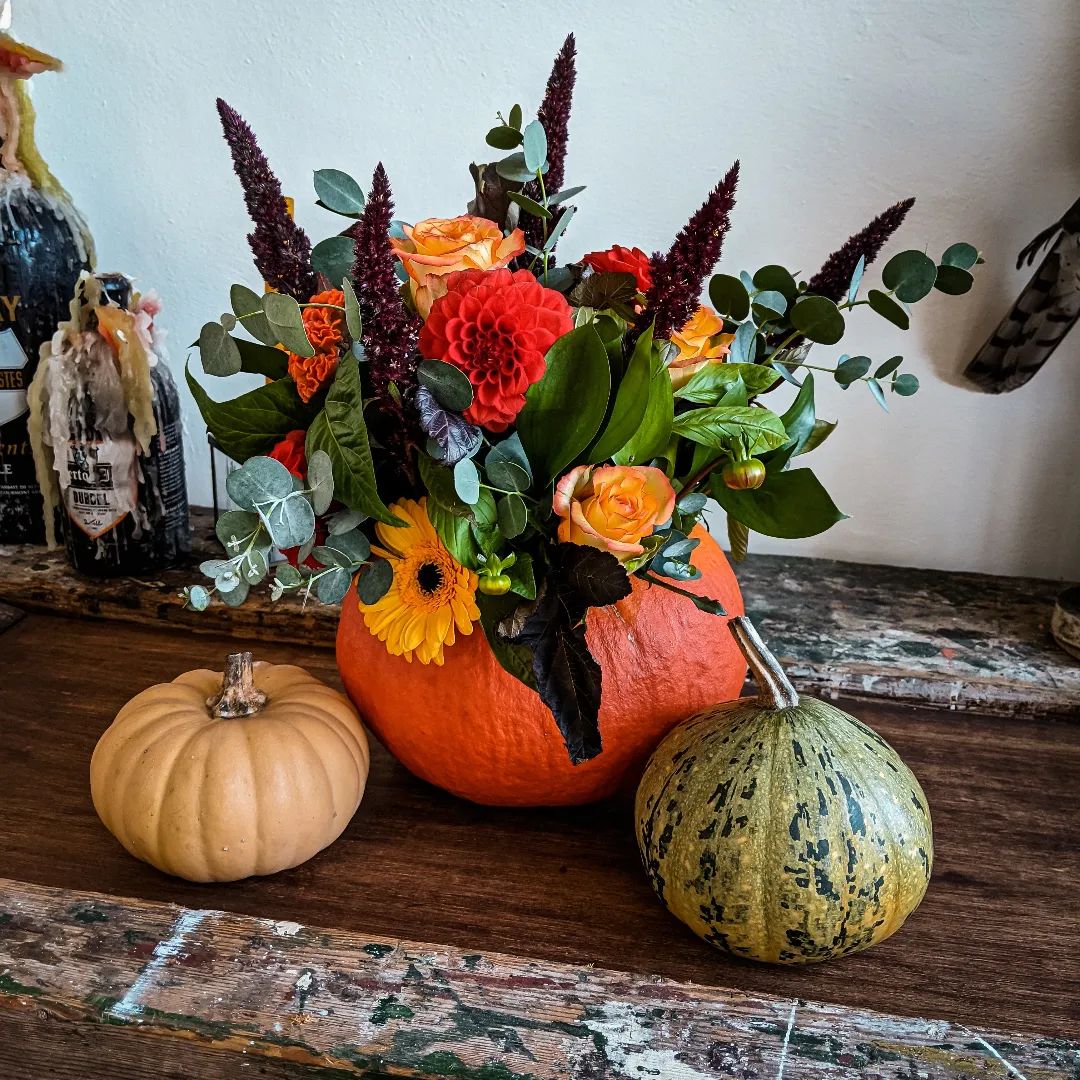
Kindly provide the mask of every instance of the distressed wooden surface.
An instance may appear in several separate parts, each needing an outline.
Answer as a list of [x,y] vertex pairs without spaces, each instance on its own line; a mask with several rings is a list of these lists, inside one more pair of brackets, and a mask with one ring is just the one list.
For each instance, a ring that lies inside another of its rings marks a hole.
[[[1080,663],[1057,646],[1049,631],[1055,598],[1063,586],[1058,582],[890,567],[783,556],[752,555],[736,568],[749,612],[800,689],[824,694],[1026,717],[1068,718],[1080,711]],[[27,609],[145,624],[175,626],[201,633],[226,633],[253,640],[287,641],[333,647],[338,608],[311,604],[305,612],[295,600],[272,604],[263,589],[236,610],[219,604],[203,614],[184,609],[178,594],[184,585],[198,582],[197,562],[220,555],[206,509],[193,510],[196,541],[191,566],[145,580],[90,581],[71,572],[63,554],[38,547],[0,548],[0,599]]]
[[[0,709],[0,875],[40,884],[330,926],[354,932],[441,943],[468,953],[488,950],[734,988],[750,994],[799,997],[894,1014],[943,1017],[962,1024],[1080,1039],[1080,927],[1074,890],[1080,871],[1080,724],[1057,724],[873,704],[845,705],[887,737],[919,777],[929,799],[935,827],[936,869],[926,900],[898,934],[874,949],[835,963],[790,970],[747,963],[710,949],[659,905],[639,864],[629,800],[567,810],[502,810],[470,805],[417,781],[374,744],[369,787],[358,813],[335,844],[302,867],[273,877],[208,887],[171,879],[129,856],[98,822],[89,797],[88,768],[93,745],[123,703],[137,691],[194,667],[218,665],[235,644],[231,639],[32,615],[3,635],[4,681]],[[338,682],[331,653],[286,643],[256,647],[258,659],[301,664],[330,683]]]
[[19,609],[7,604],[0,602],[0,633],[13,625],[23,617],[24,612]]
[[[344,1076],[462,1077],[477,1080],[552,1080],[569,1077],[628,1080],[654,1076],[672,1080],[737,1076],[744,1080],[863,1077],[903,1080],[963,1077],[1073,1079],[1080,1059],[1080,1043],[932,1020],[913,1019],[667,981],[493,953],[477,953],[261,918],[0,881],[0,1063],[9,1075],[26,1075],[27,1061],[39,1070],[60,1045],[70,1075],[115,1077],[125,1063],[182,1069],[185,1076],[221,1076],[283,1064]],[[81,1028],[87,1047],[74,1061],[63,1037],[69,1027]],[[88,1029],[97,1025],[112,1035],[107,1057]]]

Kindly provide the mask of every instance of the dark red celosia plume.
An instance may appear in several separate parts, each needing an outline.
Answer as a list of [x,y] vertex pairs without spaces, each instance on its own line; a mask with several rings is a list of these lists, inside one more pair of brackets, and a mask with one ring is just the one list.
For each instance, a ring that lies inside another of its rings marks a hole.
[[684,325],[699,305],[703,284],[719,260],[724,238],[729,228],[739,173],[737,160],[677,236],[667,254],[654,254],[651,261],[652,287],[647,296],[645,306],[635,324],[633,337],[638,336],[650,323],[654,323],[654,333],[657,338],[667,339]]
[[837,302],[847,293],[851,279],[860,257],[865,257],[867,266],[876,258],[884,245],[897,230],[916,201],[913,197],[894,204],[876,217],[828,258],[822,267],[808,282],[808,292],[829,298]]
[[395,271],[396,258],[388,239],[393,215],[393,200],[387,175],[381,161],[375,169],[369,194],[362,214],[350,231],[355,240],[354,284],[363,323],[363,343],[373,389],[383,410],[395,415],[401,413],[400,403],[387,390],[392,381],[403,395],[415,384],[415,352],[420,326],[418,317],[407,310],[399,294],[399,283]]
[[235,171],[241,183],[248,212],[255,227],[248,237],[256,267],[268,285],[304,303],[317,289],[316,277],[311,264],[311,243],[305,232],[291,219],[280,184],[258,144],[252,129],[232,107],[219,97],[216,103],[224,134],[230,149]]
[[[555,60],[537,116],[547,136],[549,168],[544,178],[545,188],[548,194],[554,194],[562,188],[565,180],[565,165],[568,142],[568,127],[576,75],[576,45],[573,33],[566,38]],[[532,246],[540,247],[543,242],[543,225],[539,219],[522,214],[526,242]],[[524,193],[535,200],[539,200],[541,196],[539,184],[534,182],[524,188]],[[562,211],[557,211],[551,220],[549,227],[554,227]]]

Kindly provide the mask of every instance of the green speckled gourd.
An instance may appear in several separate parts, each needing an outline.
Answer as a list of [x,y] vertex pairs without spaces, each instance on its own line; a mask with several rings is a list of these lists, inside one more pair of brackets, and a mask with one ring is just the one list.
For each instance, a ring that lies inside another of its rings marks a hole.
[[759,697],[721,704],[682,723],[665,738],[651,758],[637,791],[636,812],[639,847],[652,885],[667,908],[706,941],[733,954],[760,961],[785,964],[813,963],[866,949],[894,933],[923,899],[932,869],[932,826],[926,798],[916,778],[886,741],[855,718],[826,703],[798,695],[747,619],[733,618],[730,625],[759,686]]

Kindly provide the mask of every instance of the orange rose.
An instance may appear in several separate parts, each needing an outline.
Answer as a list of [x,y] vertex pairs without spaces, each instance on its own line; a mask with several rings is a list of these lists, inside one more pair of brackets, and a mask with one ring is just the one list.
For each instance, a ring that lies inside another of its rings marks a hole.
[[645,549],[639,541],[671,518],[676,500],[674,489],[662,470],[647,466],[586,466],[576,467],[561,478],[554,493],[553,509],[562,520],[558,527],[558,540],[607,550],[624,563],[643,554]]
[[673,388],[677,390],[683,386],[700,370],[709,364],[724,362],[735,335],[723,333],[723,321],[710,307],[700,306],[679,332],[673,334],[671,340],[678,348],[678,354],[669,367]]
[[404,226],[405,239],[391,238],[392,247],[408,273],[414,302],[421,317],[426,319],[433,301],[446,293],[445,276],[457,271],[470,269],[485,270],[504,268],[526,248],[522,229],[516,229],[506,238],[496,223],[480,217],[460,216],[452,219],[428,219],[411,226]]

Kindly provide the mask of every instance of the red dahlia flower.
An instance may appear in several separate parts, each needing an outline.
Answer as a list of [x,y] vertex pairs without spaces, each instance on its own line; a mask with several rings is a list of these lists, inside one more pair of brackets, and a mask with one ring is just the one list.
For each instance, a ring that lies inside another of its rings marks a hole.
[[644,252],[637,248],[627,248],[620,245],[614,245],[605,251],[593,252],[585,255],[582,261],[596,272],[613,272],[630,273],[634,275],[638,291],[646,294],[652,286],[650,259]]
[[306,454],[305,450],[306,432],[302,429],[296,429],[288,433],[272,448],[267,456],[280,462],[289,472],[302,481],[306,479]]
[[425,358],[446,361],[466,373],[474,389],[474,400],[464,414],[466,420],[495,432],[506,430],[524,406],[526,390],[545,374],[545,354],[555,340],[574,328],[570,306],[560,292],[542,286],[529,271],[489,270],[466,270],[448,276],[446,294],[435,301],[420,335],[419,348]]

